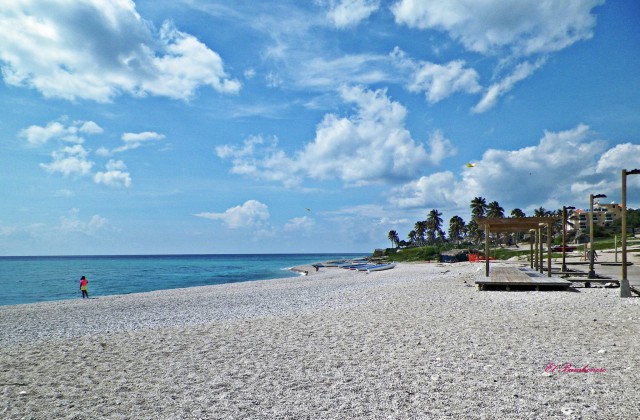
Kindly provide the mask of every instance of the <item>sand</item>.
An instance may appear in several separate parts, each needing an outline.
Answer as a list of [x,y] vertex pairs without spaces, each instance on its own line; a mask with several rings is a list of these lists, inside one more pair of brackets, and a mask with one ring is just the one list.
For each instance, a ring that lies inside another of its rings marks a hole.
[[565,292],[523,292],[477,291],[472,285],[483,264],[460,263],[456,264],[399,264],[396,269],[368,274],[333,268],[294,278],[69,301],[0,307],[0,417],[8,419],[95,418],[129,419],[134,418],[182,419],[211,418],[247,419],[454,418],[609,418],[640,419],[640,298],[619,299],[619,289],[591,288]]

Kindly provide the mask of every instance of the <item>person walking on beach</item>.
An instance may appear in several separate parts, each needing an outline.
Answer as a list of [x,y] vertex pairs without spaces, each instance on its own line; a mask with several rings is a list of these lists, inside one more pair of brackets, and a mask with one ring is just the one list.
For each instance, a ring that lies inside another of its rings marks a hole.
[[82,298],[89,298],[88,291],[88,281],[85,276],[82,276],[80,280],[80,289],[82,293]]

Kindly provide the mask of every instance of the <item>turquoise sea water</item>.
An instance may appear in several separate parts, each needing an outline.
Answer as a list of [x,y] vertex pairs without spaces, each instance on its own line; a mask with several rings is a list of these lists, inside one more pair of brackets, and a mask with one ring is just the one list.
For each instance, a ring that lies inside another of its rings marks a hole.
[[363,256],[367,254],[255,254],[251,255],[176,255],[154,256],[84,256],[28,257],[0,257],[0,305],[7,305],[80,298],[79,279],[83,274],[89,281],[89,293],[91,298],[109,295],[134,293],[177,288],[299,276],[288,269],[295,266],[342,258]]

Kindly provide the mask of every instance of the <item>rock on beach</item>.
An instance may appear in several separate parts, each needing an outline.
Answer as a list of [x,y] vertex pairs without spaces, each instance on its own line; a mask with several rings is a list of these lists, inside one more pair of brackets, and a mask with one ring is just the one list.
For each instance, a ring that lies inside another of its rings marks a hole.
[[[366,273],[325,267],[309,276],[78,300],[0,307],[0,417],[9,419],[92,418],[238,418],[257,419],[434,418],[639,418],[640,299],[620,299],[618,289],[593,288],[567,292],[526,292],[478,291],[472,286],[479,266],[471,263],[443,264],[399,264],[394,270]],[[549,369],[549,364],[561,367],[569,364],[577,369]]]

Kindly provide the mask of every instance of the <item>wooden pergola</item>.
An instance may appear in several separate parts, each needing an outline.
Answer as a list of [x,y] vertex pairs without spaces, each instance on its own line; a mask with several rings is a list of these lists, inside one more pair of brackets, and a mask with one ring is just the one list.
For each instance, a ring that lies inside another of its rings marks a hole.
[[474,218],[477,224],[484,227],[485,239],[485,276],[489,277],[490,268],[489,261],[489,239],[490,233],[535,232],[535,241],[531,242],[531,268],[533,268],[534,259],[533,250],[533,243],[536,243],[535,261],[539,263],[540,272],[543,273],[542,262],[542,233],[541,229],[546,226],[547,232],[547,268],[548,276],[551,277],[551,225],[561,220],[561,216],[554,216],[552,217],[527,217],[505,218],[496,218],[478,217]]

